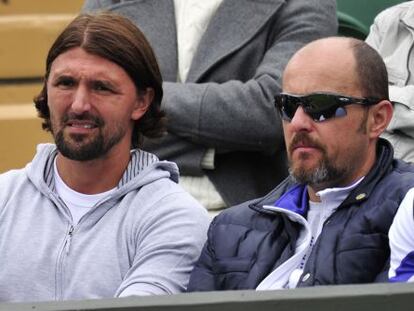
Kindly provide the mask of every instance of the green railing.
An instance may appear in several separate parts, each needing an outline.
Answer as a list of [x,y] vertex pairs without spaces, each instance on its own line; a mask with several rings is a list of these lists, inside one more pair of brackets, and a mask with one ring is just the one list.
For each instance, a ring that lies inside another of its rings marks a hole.
[[232,291],[195,293],[166,296],[136,297],[113,299],[56,302],[0,304],[0,311],[70,311],[74,310],[137,311],[242,311],[371,311],[385,311],[414,310],[414,284],[372,284],[368,285],[326,286],[290,290],[272,291]]

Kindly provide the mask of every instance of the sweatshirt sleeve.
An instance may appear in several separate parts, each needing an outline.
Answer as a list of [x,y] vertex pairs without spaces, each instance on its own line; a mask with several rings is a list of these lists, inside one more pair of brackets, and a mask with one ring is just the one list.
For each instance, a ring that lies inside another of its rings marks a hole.
[[183,292],[186,290],[192,268],[198,258],[206,238],[206,234],[209,222],[209,217],[205,209],[196,201],[184,191],[171,193],[157,201],[155,205],[145,208],[145,212],[135,229],[135,255],[129,269],[115,295],[117,297],[122,297],[134,295],[149,295],[172,294]]
[[214,228],[214,219],[209,228],[208,233],[208,239],[202,250],[200,257],[195,265],[191,275],[187,291],[189,292],[204,291],[211,291],[216,290],[215,283],[215,276],[213,271],[214,251],[210,243],[213,234]]
[[389,237],[391,253],[391,258],[389,274],[389,278],[390,282],[414,282],[414,215],[413,211],[414,195],[414,188],[412,188],[406,195],[399,208],[394,219],[389,232]]

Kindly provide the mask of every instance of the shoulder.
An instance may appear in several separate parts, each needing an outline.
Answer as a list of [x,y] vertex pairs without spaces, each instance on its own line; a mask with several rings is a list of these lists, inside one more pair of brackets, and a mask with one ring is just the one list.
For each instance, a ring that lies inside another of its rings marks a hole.
[[414,3],[410,1],[408,1],[388,8],[380,12],[375,18],[374,22],[377,23],[383,23],[390,24],[400,19],[406,14],[408,10],[414,8]]
[[384,175],[376,186],[376,192],[380,192],[379,196],[385,198],[391,198],[398,204],[400,203],[410,188],[414,187],[414,165],[398,159],[394,159],[392,162],[391,169],[388,173]]
[[217,222],[228,223],[242,224],[263,226],[263,224],[259,222],[267,222],[274,218],[274,213],[266,210],[262,207],[265,205],[272,205],[286,192],[293,187],[298,185],[288,176],[272,190],[264,196],[259,198],[253,199],[227,209],[220,213],[217,217]]
[[394,159],[392,164],[393,168],[392,172],[386,177],[391,181],[389,182],[396,182],[395,186],[400,186],[406,188],[411,188],[414,184],[414,164],[409,163],[399,159]]
[[392,162],[391,170],[383,176],[373,185],[375,188],[370,199],[370,205],[372,208],[373,216],[376,217],[381,214],[381,217],[391,221],[404,198],[409,190],[414,187],[414,166],[401,160],[394,159]]
[[17,170],[12,170],[4,173],[0,175],[0,210],[6,202],[12,197],[19,193],[22,189],[22,185],[26,183],[27,179],[24,169]]
[[262,240],[271,235],[275,228],[272,224],[275,220],[275,216],[266,215],[252,209],[250,205],[251,201],[226,209],[213,219],[207,233],[207,246],[214,254],[214,258],[220,258],[235,257],[239,251],[244,254],[243,256],[249,257],[248,253],[258,248]]
[[248,201],[229,208],[221,212],[213,221],[210,230],[212,234],[216,233],[219,235],[225,235],[231,232],[238,232],[255,231],[266,232],[274,230],[276,221],[277,223],[280,219],[279,214],[264,209],[263,205],[272,205],[292,184],[290,180],[286,179],[273,190],[264,197]]
[[247,226],[251,226],[251,219],[257,216],[258,212],[251,209],[250,206],[259,200],[257,199],[249,201],[233,206],[224,210],[218,215],[214,219],[214,225],[226,225]]
[[167,202],[177,204],[182,206],[191,205],[201,207],[201,204],[196,200],[178,184],[174,181],[168,178],[161,178],[145,185],[140,189],[138,189],[138,194],[147,198],[149,204],[158,204],[162,202]]
[[408,10],[414,8],[414,3],[411,1],[407,1],[390,7],[384,10],[377,15],[377,16],[381,17],[392,16],[396,16],[405,14]]
[[168,178],[160,178],[149,183],[138,189],[135,189],[125,196],[121,204],[125,206],[129,214],[135,214],[134,219],[141,224],[146,222],[149,224],[153,222],[165,222],[163,221],[182,223],[191,220],[191,222],[197,222],[201,225],[209,225],[210,219],[205,208],[179,185],[175,182]]
[[20,180],[26,180],[26,176],[25,169],[18,169],[14,170],[11,170],[6,172],[2,174],[0,174],[0,193],[4,193],[10,191],[11,189],[16,187]]
[[1,174],[0,175],[0,182],[2,183],[6,182],[10,180],[14,180],[15,178],[19,178],[23,173],[24,169],[13,169],[8,171],[7,171]]

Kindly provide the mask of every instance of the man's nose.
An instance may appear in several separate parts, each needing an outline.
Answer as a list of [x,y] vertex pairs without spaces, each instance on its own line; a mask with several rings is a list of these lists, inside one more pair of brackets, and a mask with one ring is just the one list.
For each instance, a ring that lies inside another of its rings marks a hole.
[[311,117],[307,114],[301,106],[299,106],[290,122],[290,126],[296,131],[309,131],[312,127],[314,122]]
[[81,85],[79,85],[76,89],[73,96],[71,107],[72,111],[78,114],[80,114],[86,111],[89,111],[91,107],[90,102],[90,94],[88,90],[85,86]]

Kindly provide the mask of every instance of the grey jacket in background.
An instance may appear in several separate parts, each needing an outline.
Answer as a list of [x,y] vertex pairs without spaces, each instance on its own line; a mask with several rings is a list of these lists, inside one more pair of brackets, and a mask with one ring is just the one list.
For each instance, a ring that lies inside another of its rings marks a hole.
[[[163,106],[169,119],[168,136],[160,141],[148,141],[143,147],[162,158],[177,162],[182,175],[208,175],[228,205],[232,205],[265,194],[284,178],[287,171],[281,122],[273,103],[273,96],[280,92],[282,72],[287,62],[295,51],[310,41],[337,33],[336,2],[331,0],[224,0],[212,18],[195,54],[185,83],[177,83],[177,43],[173,0],[138,0],[132,1],[86,0],[83,11],[106,9],[130,17],[146,35],[154,49],[160,65],[164,81],[164,95]],[[207,148],[215,148],[215,170],[201,170],[201,160]]]
[[32,163],[21,170],[16,170],[0,175],[0,301],[35,301],[89,299],[135,295],[170,294],[185,291],[190,273],[205,240],[209,219],[206,211],[177,184],[178,172],[175,163],[160,162],[151,154],[138,150],[132,153],[131,161],[115,192],[108,198],[98,203],[74,226],[69,210],[54,191],[53,162],[56,151],[54,145],[41,145]]
[[414,74],[413,70],[414,66],[414,1],[408,1],[392,7],[380,13],[375,19],[368,36],[366,42],[376,49],[383,58],[387,68],[389,79],[389,91],[390,99],[397,102],[394,106],[394,114],[390,124],[382,136],[390,141],[394,148],[396,157],[410,162],[414,162]]

